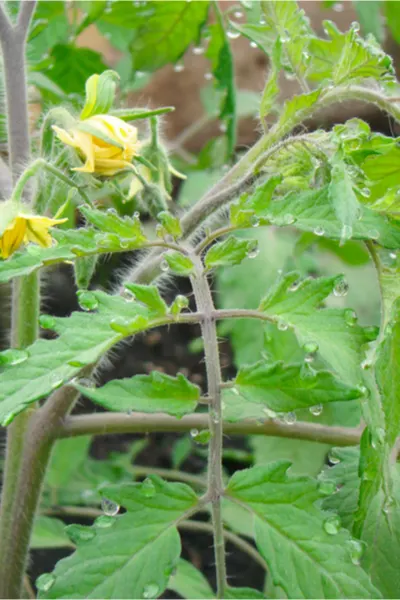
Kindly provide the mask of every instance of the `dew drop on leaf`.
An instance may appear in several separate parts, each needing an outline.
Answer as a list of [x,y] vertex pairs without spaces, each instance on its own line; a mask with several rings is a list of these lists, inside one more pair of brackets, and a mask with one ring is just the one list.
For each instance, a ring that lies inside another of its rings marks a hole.
[[83,310],[88,311],[96,310],[98,307],[98,301],[94,293],[89,291],[79,290],[77,294],[78,300],[80,306]]
[[234,12],[234,16],[236,19],[240,19],[243,18],[243,13],[240,11],[238,10]]
[[331,465],[335,465],[340,463],[340,459],[336,456],[335,456],[334,452],[330,452],[328,456],[328,460]]
[[308,354],[314,354],[318,351],[319,347],[317,343],[315,342],[308,342],[303,345],[303,350]]
[[113,517],[114,516],[118,514],[120,507],[117,503],[104,497],[103,497],[101,501],[101,508],[105,515]]
[[184,71],[184,64],[181,62],[177,62],[174,66],[174,71],[178,73]]
[[364,549],[363,545],[360,541],[353,539],[346,542],[346,546],[349,552],[351,559],[352,563],[356,565],[359,565]]
[[258,46],[256,42],[252,41],[251,40],[250,44],[249,44],[252,49],[256,49]]
[[190,432],[190,436],[193,438],[195,438],[199,433],[198,429],[191,429]]
[[371,194],[371,192],[369,188],[366,187],[361,190],[363,196],[365,197],[369,197]]
[[248,258],[252,259],[257,257],[259,253],[259,249],[258,246],[256,246],[252,248],[248,251],[247,257],[248,255]]
[[161,271],[166,272],[169,270],[169,265],[167,261],[166,260],[162,260],[160,266]]
[[315,235],[319,235],[317,236],[320,237],[325,234],[325,229],[319,225],[316,226],[314,230]]
[[178,295],[177,297],[176,295],[175,301],[176,305],[181,309],[188,307],[189,303],[189,301],[187,297],[182,295]]
[[39,318],[39,325],[44,329],[53,329],[56,325],[56,320],[53,316],[44,314],[41,314]]
[[347,294],[349,287],[347,283],[344,278],[339,278],[341,279],[338,279],[334,287],[333,292],[336,297],[343,297]]
[[144,587],[143,594],[143,598],[146,599],[152,599],[157,598],[158,595],[160,591],[160,589],[158,585],[154,583],[150,583]]
[[105,515],[102,515],[95,520],[94,525],[99,528],[105,529],[106,528],[112,527],[116,523],[116,519],[113,517]]
[[318,405],[311,406],[309,409],[310,413],[315,416],[320,416],[323,410],[323,405],[321,404],[316,404]]
[[289,328],[288,327],[287,323],[286,323],[282,321],[278,322],[278,329],[281,331],[285,331]]
[[350,309],[346,309],[344,313],[344,316],[346,324],[351,327],[355,326],[357,322],[357,316],[354,310]]
[[240,36],[240,32],[238,31],[233,29],[229,29],[227,32],[227,37],[232,40],[238,39]]
[[53,390],[58,388],[62,386],[64,382],[64,379],[59,374],[55,373],[53,374],[51,374],[49,379],[51,387]]
[[89,527],[80,525],[72,525],[67,528],[67,532],[68,536],[74,544],[78,544],[82,542],[86,542],[92,540],[96,536],[96,532],[94,528]]
[[41,575],[40,575],[36,581],[36,586],[38,590],[45,592],[49,591],[54,584],[56,580],[55,576],[50,573],[45,573]]
[[143,482],[141,486],[141,492],[143,496],[147,498],[151,498],[155,496],[156,494],[156,489],[151,479],[147,478],[143,481]]
[[206,429],[199,431],[197,429],[193,429],[189,432],[193,440],[196,444],[203,445],[207,445],[211,437],[211,433],[210,431]]
[[24,362],[29,358],[28,352],[24,350],[14,349],[8,349],[0,353],[0,366],[14,366]]
[[289,412],[284,414],[284,421],[287,425],[291,425],[295,423],[297,419],[296,415],[293,411]]
[[196,46],[194,47],[193,47],[192,51],[194,55],[201,55],[203,54],[205,50],[204,47],[200,46]]
[[239,395],[239,391],[236,387],[232,387],[231,390],[232,393],[236,395]]
[[325,520],[323,526],[325,531],[330,535],[336,535],[339,531],[341,525],[340,518],[337,516],[332,516]]
[[379,234],[378,230],[375,229],[371,229],[373,230],[368,231],[367,236],[372,239],[376,240],[378,239],[380,234]]

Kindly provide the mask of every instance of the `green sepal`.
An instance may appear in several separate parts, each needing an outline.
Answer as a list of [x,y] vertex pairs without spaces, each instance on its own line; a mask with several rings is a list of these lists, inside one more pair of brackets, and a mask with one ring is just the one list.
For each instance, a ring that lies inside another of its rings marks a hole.
[[119,80],[119,76],[114,70],[107,70],[100,75],[96,74],[92,75],[86,82],[86,101],[80,116],[81,121],[97,114],[107,114],[111,107],[114,101],[116,84]]

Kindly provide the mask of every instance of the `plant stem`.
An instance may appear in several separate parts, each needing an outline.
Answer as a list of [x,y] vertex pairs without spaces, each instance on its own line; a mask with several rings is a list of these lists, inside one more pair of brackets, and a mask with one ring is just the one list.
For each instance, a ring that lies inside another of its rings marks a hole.
[[[109,412],[67,417],[62,421],[56,435],[61,438],[85,435],[105,435],[121,433],[178,432],[184,433],[194,429],[206,429],[208,425],[208,415],[199,413],[187,415],[180,419],[163,414],[134,413],[130,415]],[[238,422],[223,422],[224,435],[265,435],[269,436],[303,440],[343,447],[358,445],[363,429],[320,425],[316,423],[300,422],[288,424],[268,419],[263,421],[252,419],[248,419]]]
[[201,259],[197,255],[192,255],[192,259],[195,266],[195,272],[191,279],[192,286],[198,311],[203,313],[203,319],[201,323],[201,327],[204,344],[204,348],[207,378],[207,386],[210,399],[209,412],[209,425],[211,436],[209,446],[208,469],[208,485],[207,494],[210,496],[213,528],[214,550],[216,566],[217,592],[217,598],[223,598],[226,585],[226,573],[225,550],[221,503],[221,498],[224,489],[223,482],[222,462],[223,432],[220,382],[221,384],[221,371],[215,319],[213,315],[214,309],[213,300]]
[[[224,535],[225,539],[236,545],[240,550],[246,553],[265,570],[269,569],[266,562],[253,546],[244,540],[238,535],[230,531],[224,530]],[[178,527],[191,531],[195,531],[209,533],[213,533],[213,527],[211,524],[199,521],[184,521],[179,523]]]
[[[30,156],[30,144],[28,122],[26,74],[25,69],[25,44],[31,18],[36,5],[36,1],[21,3],[16,27],[12,25],[4,10],[4,5],[0,7],[0,41],[3,58],[7,115],[9,164],[14,185]],[[20,500],[18,493],[18,475],[21,469],[23,458],[23,450],[31,411],[27,411],[16,419],[8,429],[0,509],[0,598],[20,597],[25,561],[19,561],[18,566],[22,568],[14,581],[10,576],[10,568],[15,558],[10,552],[10,547],[13,541],[13,527],[17,518],[16,509]],[[13,281],[12,306],[11,346],[18,348],[25,348],[37,338],[39,309],[39,279],[37,274],[33,274]]]

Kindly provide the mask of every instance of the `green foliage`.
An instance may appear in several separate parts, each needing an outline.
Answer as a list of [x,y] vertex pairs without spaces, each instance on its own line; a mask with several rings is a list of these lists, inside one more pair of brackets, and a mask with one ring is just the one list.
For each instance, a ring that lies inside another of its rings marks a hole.
[[257,244],[256,240],[249,240],[239,239],[234,236],[228,236],[225,240],[214,245],[208,250],[204,260],[205,264],[208,269],[214,268],[220,266],[234,265],[239,264],[247,257],[256,256],[257,254]]
[[197,499],[193,491],[186,485],[166,482],[154,476],[143,483],[104,488],[103,495],[118,505],[123,505],[127,512],[120,516],[103,516],[98,518],[92,526],[74,529],[74,540],[77,545],[77,550],[73,555],[59,562],[51,576],[53,581],[49,586],[37,583],[41,598],[56,598],[73,595],[80,598],[113,596],[121,598],[158,597],[167,586],[169,578],[178,561],[180,553],[180,541],[176,526],[177,522],[196,505]]
[[[286,472],[291,463],[281,462],[238,472],[232,477],[227,488],[228,495],[253,512],[256,541],[258,548],[268,563],[274,584],[283,588],[288,596],[298,598],[321,597],[339,598],[348,597],[380,597],[379,592],[371,583],[366,573],[356,564],[352,562],[350,552],[352,540],[350,534],[340,526],[340,522],[334,514],[325,513],[314,505],[321,496],[321,491],[314,480],[303,477],[288,477]],[[307,540],[312,539],[312,544]]]
[[199,388],[188,381],[183,375],[179,374],[176,379],[154,370],[149,376],[143,375],[138,375],[132,378],[112,381],[97,389],[88,389],[80,385],[75,385],[80,392],[95,402],[110,410],[125,412],[139,411],[144,412],[165,412],[179,418],[195,410],[199,397]]

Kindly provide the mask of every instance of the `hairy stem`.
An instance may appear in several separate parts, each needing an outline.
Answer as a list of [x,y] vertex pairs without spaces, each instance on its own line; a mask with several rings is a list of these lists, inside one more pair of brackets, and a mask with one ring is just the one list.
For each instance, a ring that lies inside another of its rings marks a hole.
[[[27,105],[27,93],[25,63],[25,44],[31,18],[36,5],[36,1],[21,3],[16,27],[12,26],[4,10],[4,6],[0,6],[0,42],[3,58],[7,115],[9,164],[14,185],[30,156],[30,144]],[[14,554],[10,554],[10,547],[13,542],[13,528],[17,519],[16,508],[20,500],[18,492],[18,478],[22,465],[26,432],[29,426],[30,414],[26,412],[15,419],[14,423],[8,428],[0,509],[0,598],[19,598],[21,592],[27,546]],[[39,295],[39,279],[37,273],[14,280],[12,293],[11,346],[23,349],[34,341],[38,334],[38,321],[40,300]],[[10,577],[10,570],[17,564],[17,571]]]
[[191,279],[194,294],[198,311],[203,313],[203,319],[201,323],[201,327],[204,344],[208,393],[210,398],[209,413],[209,426],[211,435],[209,447],[208,470],[208,486],[207,493],[210,497],[212,517],[217,580],[217,598],[223,598],[226,585],[226,569],[224,536],[221,505],[221,498],[224,488],[223,484],[222,461],[223,433],[221,399],[221,372],[215,319],[213,315],[214,307],[210,289],[201,259],[197,256],[191,256],[195,266],[195,273]]
[[[9,516],[10,520],[10,534],[6,551],[6,558],[0,582],[0,598],[20,598],[21,590],[28,557],[29,545],[33,524],[39,501],[45,474],[60,423],[65,414],[71,409],[79,394],[74,388],[66,386],[53,393],[44,406],[32,413],[25,432],[25,440],[22,458],[17,479],[17,499]],[[28,410],[24,414],[32,412]]]
[[[187,415],[180,419],[164,414],[133,413],[129,415],[109,412],[67,417],[60,426],[57,435],[62,438],[86,435],[105,435],[123,433],[178,432],[184,433],[194,429],[206,429],[208,425],[208,415],[199,413]],[[358,445],[363,429],[320,425],[316,423],[300,422],[288,424],[269,419],[263,421],[252,419],[248,419],[238,422],[223,422],[223,430],[225,435],[262,435],[303,440],[343,447]]]

